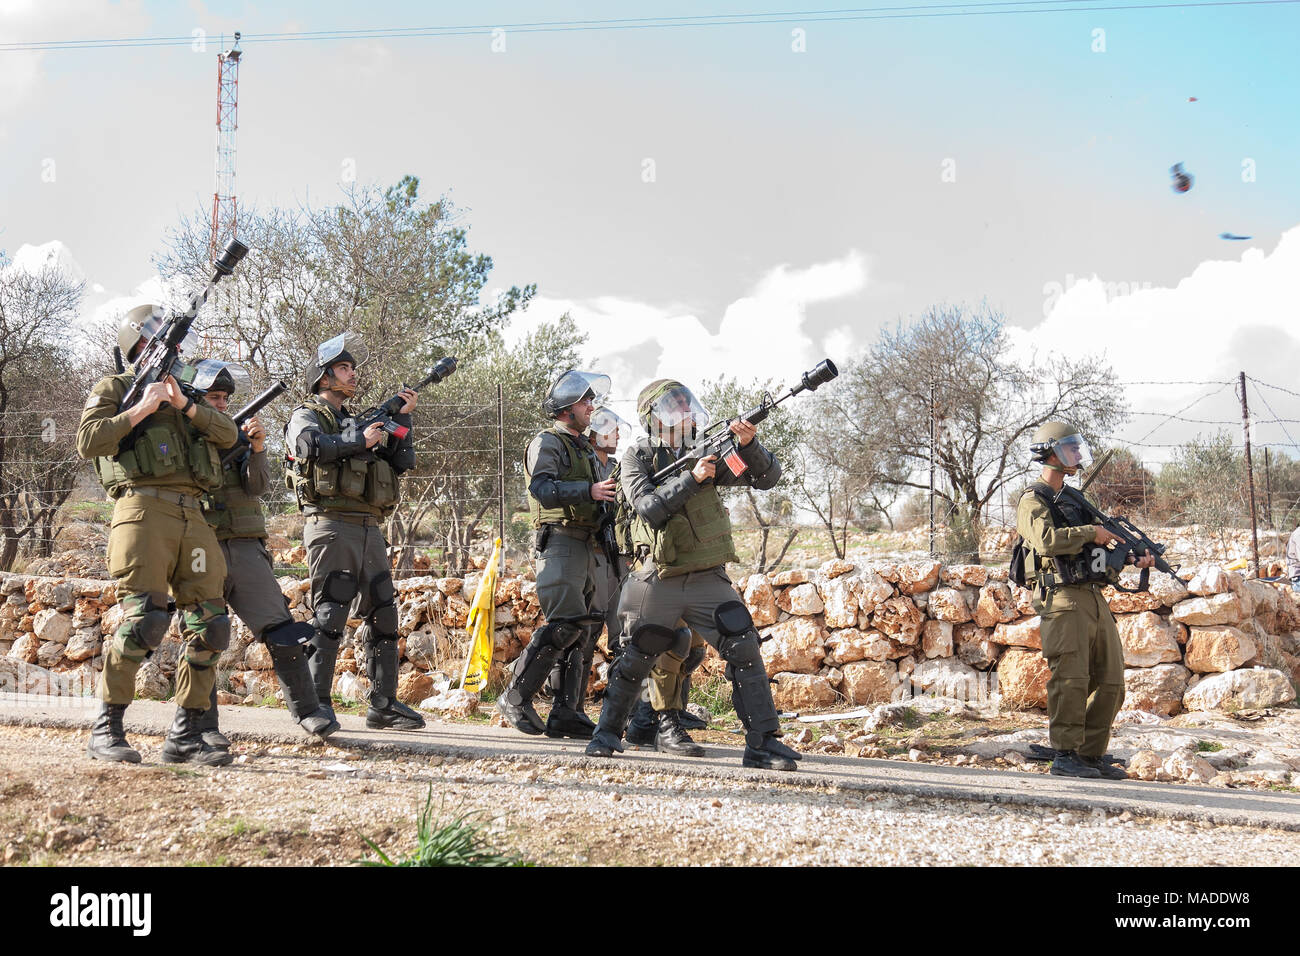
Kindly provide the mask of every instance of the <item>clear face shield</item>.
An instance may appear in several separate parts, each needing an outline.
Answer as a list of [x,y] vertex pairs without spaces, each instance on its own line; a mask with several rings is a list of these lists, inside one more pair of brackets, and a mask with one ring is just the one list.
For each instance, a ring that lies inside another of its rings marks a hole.
[[247,393],[251,388],[251,377],[244,367],[235,363],[228,363],[213,359],[204,359],[194,365],[194,377],[191,384],[195,389],[203,392],[216,391],[225,392],[229,399],[237,393]]
[[620,429],[630,429],[630,425],[613,411],[603,407],[596,410],[592,415],[589,427],[593,443],[597,447],[605,451],[612,453],[617,447],[620,436]]
[[323,368],[340,360],[346,360],[350,355],[354,367],[360,367],[368,359],[368,352],[359,334],[352,332],[344,332],[318,345],[316,365]]
[[705,429],[711,422],[710,413],[688,388],[680,386],[668,390],[651,404],[649,414],[651,435],[670,447],[681,447]]
[[570,370],[563,374],[552,387],[548,396],[551,406],[558,411],[579,402],[590,392],[593,405],[601,405],[610,392],[611,381],[608,375],[587,372],[575,370]]
[[[139,337],[144,339],[141,351],[149,344],[162,328],[167,312],[162,306],[151,304],[136,307],[127,313],[125,320],[128,326],[137,326]],[[192,328],[182,340],[178,348],[182,355],[197,351],[199,346],[199,336]],[[129,353],[136,342],[128,342],[134,335],[119,333],[119,345],[122,349],[124,359],[129,359]]]
[[1082,435],[1076,433],[1053,441],[1051,445],[1052,452],[1065,468],[1085,469],[1093,463],[1093,457],[1089,447]]

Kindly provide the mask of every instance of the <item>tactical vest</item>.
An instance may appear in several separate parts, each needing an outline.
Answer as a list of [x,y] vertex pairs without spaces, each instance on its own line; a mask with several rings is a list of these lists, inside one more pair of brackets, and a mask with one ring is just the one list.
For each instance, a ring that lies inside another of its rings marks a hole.
[[233,538],[265,538],[267,534],[264,512],[259,498],[248,494],[244,491],[241,479],[244,458],[237,460],[224,469],[222,487],[204,497],[203,510],[208,523],[216,533],[218,540],[225,540]]
[[[730,520],[716,486],[711,481],[688,498],[683,510],[671,516],[663,528],[656,530],[635,511],[630,528],[634,547],[645,546],[658,569],[660,579],[720,566],[739,560],[734,549]],[[652,474],[671,464],[675,459],[671,449],[658,445],[653,450],[648,469]],[[643,461],[642,450],[639,446],[634,451]]]
[[636,547],[632,534],[632,526],[636,513],[623,491],[621,483],[621,463],[617,463],[610,475],[614,480],[616,492],[614,526],[615,541],[619,554],[630,555],[634,554]]
[[[1073,554],[1049,556],[1037,554],[1021,538],[1013,551],[1012,581],[1030,586],[1036,583],[1045,588],[1061,585],[1104,583],[1110,580],[1105,548],[1090,544]],[[1056,492],[1043,481],[1029,486],[1024,494],[1035,494],[1047,505],[1054,527],[1076,527],[1091,524],[1090,517],[1068,496],[1057,497]],[[1023,572],[1016,574],[1017,553],[1022,554]]]
[[[286,449],[286,485],[297,497],[299,511],[309,504],[314,509],[367,513],[383,519],[393,511],[399,499],[397,476],[389,463],[372,452],[360,453],[324,464],[311,460],[303,461],[289,457],[294,449]],[[316,416],[322,432],[326,434],[341,434],[339,417],[332,405],[317,396],[310,396],[298,407],[310,409]]]
[[[539,528],[543,524],[556,524],[584,528],[596,528],[599,522],[600,505],[593,500],[547,508],[529,493],[529,508],[533,529]],[[540,433],[553,435],[558,438],[565,453],[564,471],[555,477],[556,481],[584,482],[588,485],[596,482],[594,453],[580,445],[576,439],[562,428],[556,427]],[[531,486],[532,476],[525,466],[525,482]]]
[[[170,405],[166,405],[147,417],[141,424],[135,442],[114,456],[95,458],[94,465],[98,479],[112,498],[116,498],[133,486],[189,489],[195,487],[208,492],[221,486],[220,452],[198,431],[181,411]],[[127,373],[112,376],[119,403],[135,378]]]

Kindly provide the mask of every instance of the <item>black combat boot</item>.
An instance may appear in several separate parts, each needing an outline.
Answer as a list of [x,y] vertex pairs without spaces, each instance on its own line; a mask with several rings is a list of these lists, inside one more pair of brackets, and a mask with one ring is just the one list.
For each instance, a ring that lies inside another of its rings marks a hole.
[[291,716],[304,732],[315,736],[326,737],[341,728],[331,709],[323,707],[319,700],[309,667],[309,662],[300,645],[275,644],[268,641],[266,646],[271,656],[275,672]]
[[199,727],[204,742],[211,747],[218,749],[229,750],[231,743],[219,729],[217,699],[217,690],[214,684],[210,697],[210,705],[200,718]]
[[764,733],[751,731],[746,733],[746,745],[741,764],[747,767],[787,771],[796,770],[796,761],[804,756],[780,741],[778,732]]
[[178,707],[175,717],[164,741],[161,758],[164,763],[193,763],[205,766],[225,766],[232,762],[233,756],[229,751],[213,748],[204,741],[200,727],[204,711],[200,708],[189,709]]
[[123,719],[127,704],[112,704],[99,700],[99,706],[91,729],[92,733],[87,746],[87,754],[94,759],[109,761],[137,763],[141,762],[141,755],[129,745],[124,736]]
[[312,639],[311,645],[314,649],[308,660],[309,671],[316,691],[319,706],[331,721],[335,720],[331,694],[334,676],[334,671],[341,640],[329,636],[318,630]]
[[679,710],[665,710],[657,714],[657,732],[655,738],[655,749],[660,752],[691,757],[701,757],[705,755],[705,749],[694,742],[680,725]]
[[568,738],[590,740],[597,726],[582,710],[585,686],[590,670],[589,661],[584,669],[584,648],[578,644],[568,649],[561,663],[561,680],[545,725],[545,735],[554,738]]
[[506,689],[496,701],[496,710],[517,730],[528,735],[542,735],[546,729],[546,724],[533,707],[533,701],[542,685],[547,679],[552,667],[561,658],[561,651],[549,642],[548,636],[540,633],[543,629],[538,630],[515,663],[514,675]]
[[1097,770],[1103,779],[1118,780],[1129,779],[1126,770],[1113,764],[1104,757],[1090,757],[1079,753],[1078,758],[1085,764]]
[[1060,751],[1050,766],[1050,773],[1054,775],[1083,778],[1099,778],[1103,775],[1096,767],[1086,762],[1076,752],[1072,751]]
[[636,746],[654,746],[658,729],[656,714],[651,704],[646,699],[640,699],[637,704],[627,725],[625,736],[627,742]]

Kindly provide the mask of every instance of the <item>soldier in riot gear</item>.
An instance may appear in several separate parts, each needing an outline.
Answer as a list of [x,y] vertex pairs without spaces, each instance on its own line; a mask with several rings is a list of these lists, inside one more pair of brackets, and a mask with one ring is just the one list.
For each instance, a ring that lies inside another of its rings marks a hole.
[[[621,488],[635,511],[632,536],[646,562],[625,580],[618,609],[630,641],[610,673],[609,687],[597,730],[586,751],[588,755],[607,757],[623,749],[622,736],[641,684],[661,654],[671,651],[684,660],[689,654],[689,630],[674,627],[679,619],[716,647],[728,666],[727,676],[733,683],[733,702],[746,731],[744,766],[792,771],[799,754],[781,742],[779,722],[759,648],[759,635],[745,606],[726,575],[725,564],[736,560],[729,518],[717,491],[717,485],[745,483],[763,491],[774,486],[782,473],[778,462],[756,438],[756,426],[740,418],[730,426],[738,447],[737,461],[722,466],[712,454],[699,459],[694,468],[655,484],[653,475],[678,459],[708,422],[708,413],[689,390],[676,380],[660,379],[647,386],[638,397],[638,409],[648,436],[629,449],[621,463]],[[660,733],[666,738],[681,733],[675,708],[659,712]]]
[[[236,458],[222,465],[222,486],[203,497],[203,509],[216,535],[228,570],[223,592],[226,601],[257,639],[265,642],[291,716],[307,733],[323,737],[339,729],[339,723],[321,709],[304,650],[314,633],[310,624],[294,621],[274,575],[271,557],[266,547],[266,522],[259,496],[267,491],[271,477],[264,444],[266,435],[262,423],[255,415],[242,424],[249,441]],[[237,392],[248,392],[250,381],[247,371],[238,365],[209,359],[199,362],[193,388],[204,393],[204,400],[219,412],[229,415],[228,404]],[[210,705],[201,722],[204,739],[212,746],[228,748],[230,743],[219,731],[215,684]]]
[[[101,701],[87,748],[91,758],[139,763],[140,755],[125,741],[123,715],[134,696],[136,674],[145,659],[160,647],[170,623],[169,591],[182,614],[181,627],[185,642],[176,673],[177,713],[164,741],[162,761],[221,766],[232,761],[229,753],[204,742],[199,722],[212,697],[216,679],[215,663],[230,641],[230,622],[221,592],[226,569],[220,546],[200,509],[200,495],[221,485],[219,451],[233,446],[238,433],[230,418],[199,401],[171,375],[145,388],[139,401],[124,411],[120,406],[136,375],[131,371],[102,378],[90,392],[77,429],[77,451],[82,457],[94,459],[97,475],[115,503],[107,559],[125,615],[107,647],[98,692]],[[118,340],[125,361],[134,363],[163,322],[164,311],[151,303],[130,310],[120,326]]]
[[399,501],[398,477],[416,464],[410,425],[418,394],[407,388],[398,393],[405,400],[393,420],[406,430],[400,439],[386,432],[380,423],[373,423],[360,432],[346,402],[357,394],[358,369],[367,353],[355,333],[343,333],[320,345],[308,379],[308,396],[294,411],[286,430],[287,482],[295,493],[300,510],[307,516],[303,540],[308,553],[313,608],[310,668],[321,709],[333,720],[331,693],[335,664],[346,623],[352,612],[364,619],[356,634],[365,649],[370,689],[366,721],[369,728],[420,729],[426,722],[417,712],[396,699],[398,664],[398,610],[382,524]]
[[[595,608],[598,573],[595,554],[602,504],[615,500],[614,479],[597,477],[597,460],[585,435],[595,408],[609,392],[609,376],[570,369],[558,378],[543,400],[543,410],[554,419],[554,425],[535,436],[526,450],[525,466],[532,523],[536,533],[535,548],[537,594],[546,623],[536,630],[515,665],[511,682],[497,701],[497,709],[513,727],[526,734],[589,739],[595,726],[580,708],[592,660],[585,645],[593,639],[591,625],[598,631],[604,610]],[[533,700],[554,665],[561,664],[552,710],[544,723],[533,707]]]
[[[1075,428],[1065,423],[1049,420],[1035,432],[1030,446],[1032,458],[1043,465],[1039,480],[1024,492],[1017,507],[1017,527],[1027,552],[1024,570],[1027,584],[1032,588],[1034,609],[1041,617],[1042,651],[1052,673],[1047,685],[1050,742],[1057,752],[1050,769],[1052,774],[1075,777],[1125,779],[1126,773],[1105,756],[1112,723],[1124,700],[1123,652],[1115,621],[1101,588],[1114,577],[1101,550],[1119,539],[1101,526],[1089,523],[1077,505],[1061,494],[1065,479],[1092,463],[1087,444]],[[1149,553],[1136,561],[1139,568],[1152,566],[1155,559]]]

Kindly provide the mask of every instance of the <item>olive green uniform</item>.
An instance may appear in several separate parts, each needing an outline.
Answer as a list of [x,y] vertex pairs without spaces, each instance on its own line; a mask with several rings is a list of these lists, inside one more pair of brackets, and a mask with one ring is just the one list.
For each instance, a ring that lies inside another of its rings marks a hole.
[[79,455],[95,459],[96,471],[115,503],[108,546],[108,569],[118,586],[118,600],[126,612],[107,649],[97,695],[108,704],[127,705],[134,697],[136,671],[159,645],[166,630],[169,591],[182,613],[182,634],[186,640],[176,674],[176,701],[183,709],[207,709],[217,677],[213,666],[229,642],[229,620],[221,593],[227,565],[216,537],[203,516],[198,495],[216,487],[220,479],[219,450],[231,447],[238,436],[232,419],[199,402],[191,420],[169,404],[145,418],[133,447],[120,451],[120,444],[133,432],[127,413],[119,407],[134,377],[128,373],[103,378],[92,390],[82,414],[76,438]]
[[[398,617],[396,597],[382,525],[399,500],[398,476],[416,464],[411,432],[401,439],[390,436],[373,449],[366,449],[365,438],[346,407],[338,410],[318,395],[311,395],[293,413],[286,431],[287,452],[290,458],[286,479],[306,517],[303,539],[308,556],[315,635],[310,666],[320,703],[332,712],[331,695],[335,661],[348,618],[353,615],[364,618],[356,636],[365,649],[371,688],[367,726],[395,726],[390,722],[377,722],[381,716],[396,718],[407,730],[424,724],[422,718],[396,700],[398,661]],[[393,421],[410,429],[410,414],[398,413]]]
[[1099,757],[1106,752],[1113,721],[1124,701],[1123,651],[1115,621],[1101,590],[1106,580],[1077,584],[1060,584],[1060,565],[1075,560],[1095,543],[1095,526],[1082,523],[1084,516],[1065,496],[1056,500],[1067,526],[1057,525],[1047,504],[1031,490],[1022,495],[1017,511],[1017,529],[1034,556],[1025,566],[1034,596],[1034,608],[1039,614],[1042,651],[1052,673],[1047,685],[1050,744],[1059,751],[1076,751],[1084,757]]

